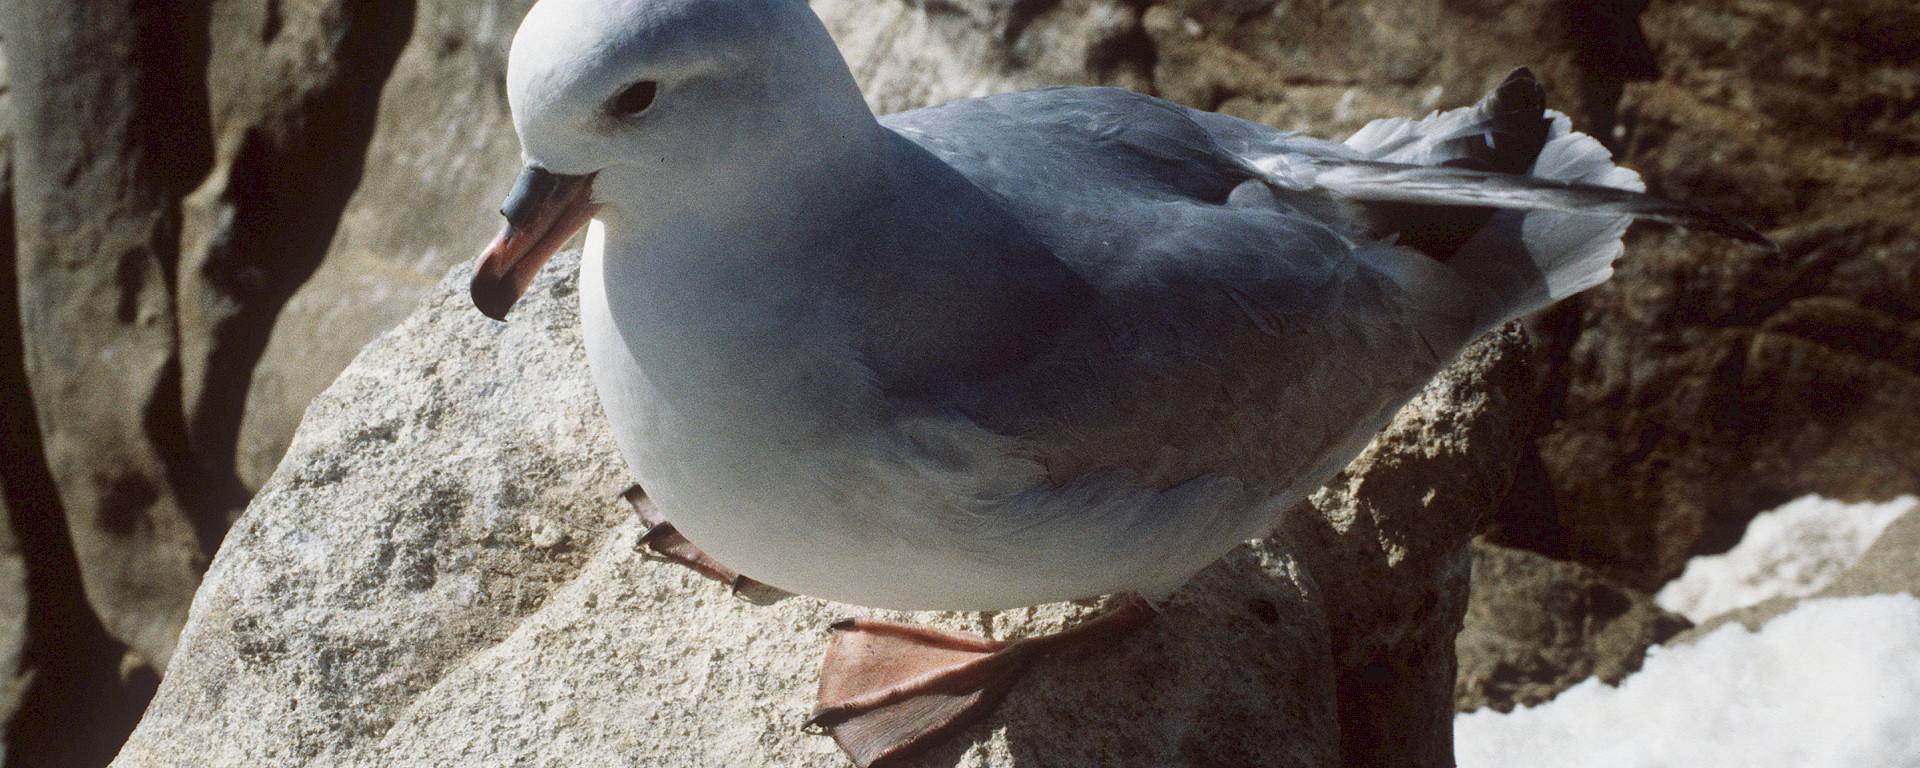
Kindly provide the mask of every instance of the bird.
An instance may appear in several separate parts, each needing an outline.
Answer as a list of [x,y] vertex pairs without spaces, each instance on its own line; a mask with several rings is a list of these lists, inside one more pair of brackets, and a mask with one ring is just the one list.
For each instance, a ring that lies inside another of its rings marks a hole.
[[1107,641],[1152,620],[1167,595],[1242,541],[1262,535],[1354,458],[1397,411],[1477,335],[1606,280],[1633,219],[1682,225],[1765,245],[1766,238],[1738,219],[1653,195],[1598,142],[1546,107],[1545,87],[1522,67],[1471,107],[1372,122],[1339,143],[1111,88],[1063,87],[977,97],[876,118],[821,20],[800,0],[538,0],[512,39],[505,85],[525,165],[502,209],[507,225],[477,259],[470,292],[479,311],[502,320],[543,263],[584,227],[579,310],[591,375],[621,454],[638,484],[630,496],[655,549],[737,589],[787,592],[886,610],[990,610],[1119,595],[1115,610],[1057,634],[1008,641],[862,618],[834,624],[812,718],[859,766],[897,764],[989,713],[1033,660],[1066,645]]

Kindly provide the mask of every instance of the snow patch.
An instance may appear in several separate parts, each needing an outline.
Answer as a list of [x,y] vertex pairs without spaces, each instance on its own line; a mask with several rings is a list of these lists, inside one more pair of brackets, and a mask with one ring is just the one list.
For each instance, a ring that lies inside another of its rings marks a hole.
[[1613,688],[1593,679],[1574,687],[1547,704],[1506,714],[1486,709],[1455,718],[1456,757],[1460,768],[1583,768],[1709,768],[1764,765],[1803,768],[1920,768],[1920,599],[1902,594],[1809,600],[1753,633],[1731,623],[1687,646],[1651,648],[1642,670]]
[[1700,622],[1719,614],[1759,603],[1774,596],[1803,597],[1817,593],[1861,557],[1891,521],[1920,508],[1920,498],[1908,495],[1883,503],[1848,504],[1811,494],[1754,517],[1738,545],[1724,554],[1692,558],[1682,575],[1666,585],[1654,598],[1660,606]]

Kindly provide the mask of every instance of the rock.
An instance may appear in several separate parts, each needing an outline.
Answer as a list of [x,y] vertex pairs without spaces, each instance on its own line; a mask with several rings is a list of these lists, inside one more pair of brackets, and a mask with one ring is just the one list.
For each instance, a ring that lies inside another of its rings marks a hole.
[[1904,496],[1882,504],[1846,504],[1811,494],[1755,516],[1738,544],[1723,554],[1697,556],[1689,561],[1683,574],[1664,585],[1654,599],[1665,608],[1702,620],[1774,597],[1800,597],[1818,593],[1856,563],[1890,523],[1920,507],[1920,497]]
[[1455,639],[1468,601],[1471,560],[1467,544],[1505,497],[1517,457],[1531,432],[1538,389],[1525,336],[1511,324],[1472,344],[1390,423],[1346,470],[1311,498],[1312,510],[1302,510],[1281,527],[1288,545],[1320,586],[1331,637],[1339,705],[1342,764],[1351,766],[1444,765],[1451,763]]
[[[9,503],[10,492],[0,492],[0,518],[9,524],[0,527],[0,670],[6,670],[0,677],[0,721],[9,721],[18,709],[29,678],[25,668],[27,594],[26,567],[20,543],[11,523],[16,516]],[[23,352],[19,343],[19,308],[16,283],[3,277],[13,273],[15,264],[12,192],[11,119],[5,70],[0,67],[0,395],[15,403],[30,397],[25,380]],[[23,409],[0,410],[0,482],[0,491],[14,485],[13,477],[20,474],[16,452],[37,444],[37,427],[18,413]],[[0,62],[4,62],[4,38],[0,38]],[[0,743],[0,763],[5,762],[4,743]]]
[[[385,37],[367,40],[361,57],[385,56],[392,73],[362,82],[352,94],[353,136],[336,137],[353,155],[335,173],[356,183],[328,189],[330,209],[303,212],[328,236],[313,241],[309,277],[291,286],[262,326],[269,329],[245,378],[243,422],[237,425],[235,470],[248,488],[259,488],[277,465],[307,405],[368,342],[406,317],[453,264],[472,258],[500,228],[499,205],[519,168],[519,149],[501,86],[510,36],[533,0],[486,0],[482,2],[356,3],[347,6],[372,29]],[[315,22],[338,25],[346,21],[337,10]]]
[[1467,712],[1487,707],[1506,712],[1543,703],[1576,684],[1593,677],[1613,685],[1639,669],[1648,647],[1663,642],[1692,625],[1685,617],[1661,609],[1650,597],[1579,564],[1557,561],[1529,552],[1476,541],[1473,546],[1473,586],[1463,628],[1456,641],[1460,667],[1455,688],[1458,711]]
[[[173,669],[115,766],[255,765],[568,764],[609,759],[651,765],[844,765],[831,741],[798,732],[812,702],[815,669],[832,619],[875,612],[798,597],[767,608],[745,604],[684,568],[636,554],[637,521],[617,495],[627,484],[588,382],[574,324],[574,263],[571,253],[556,260],[504,326],[481,318],[466,298],[467,267],[457,268],[422,310],[362,354],[313,406],[286,459],[230,534],[197,599]],[[1346,755],[1348,765],[1433,761],[1449,754],[1451,699],[1450,640],[1465,601],[1467,536],[1499,496],[1500,452],[1526,435],[1524,402],[1533,380],[1511,330],[1480,346],[1401,416],[1359,465],[1275,537],[1235,551],[1176,594],[1163,619],[1112,647],[1070,651],[1042,665],[987,722],[925,759],[924,765],[1097,764],[1324,765],[1341,763],[1344,730],[1393,735],[1394,746]],[[879,614],[1006,636],[1050,631],[1098,610],[1090,603],[975,614]],[[1438,486],[1408,490],[1401,481],[1417,476]]]
[[1641,18],[1660,53],[1661,80],[1627,87],[1621,103],[1623,164],[1643,171],[1654,189],[1726,210],[1774,231],[1784,250],[1776,255],[1674,232],[1652,233],[1621,265],[1614,279],[1586,296],[1563,320],[1575,332],[1559,374],[1568,380],[1563,419],[1540,442],[1570,554],[1650,591],[1696,554],[1726,550],[1754,513],[1810,492],[1856,502],[1920,491],[1920,219],[1911,203],[1920,192],[1920,120],[1905,108],[1920,91],[1920,9],[1899,0],[1871,0],[1842,6],[1814,3],[1656,4]]
[[[74,550],[40,443],[41,431],[28,386],[16,271],[11,102],[5,69],[0,68],[0,398],[16,407],[0,408],[0,671],[0,720],[7,724],[0,760],[10,765],[83,767],[105,765],[134,725],[158,681],[123,644],[107,636],[82,591]],[[0,62],[4,62],[4,39],[0,39]]]
[[1310,6],[1227,0],[1183,0],[1161,3],[1073,0],[1036,4],[964,0],[934,4],[853,0],[814,0],[813,5],[834,33],[877,112],[889,112],[971,96],[1055,84],[1116,85],[1286,128],[1343,137],[1372,119],[1463,105],[1477,99],[1516,66],[1532,66],[1552,88],[1556,106],[1574,115],[1596,115],[1605,130],[1621,81],[1653,77],[1651,53],[1635,25],[1632,4],[1546,2],[1534,0],[1423,5],[1352,3]]
[[280,306],[326,252],[340,206],[359,181],[372,99],[406,36],[411,5],[350,0],[194,5],[120,3],[86,4],[25,0],[4,5],[6,40],[12,158],[6,220],[6,307],[22,309],[4,326],[7,374],[0,377],[8,403],[34,405],[8,413],[5,499],[11,531],[26,555],[24,584],[4,587],[23,609],[3,615],[28,627],[23,657],[33,676],[8,724],[10,755],[26,765],[103,766],[132,726],[169,659],[199,576],[248,494],[233,466],[247,385]]
[[1906,513],[1888,525],[1860,559],[1820,592],[1820,596],[1832,597],[1903,593],[1920,596],[1920,511]]
[[203,502],[203,476],[188,450],[180,397],[177,310],[170,281],[177,259],[178,197],[201,170],[206,153],[191,105],[198,86],[191,40],[168,34],[192,22],[173,6],[120,2],[81,4],[21,1],[0,6],[6,30],[35,30],[6,40],[13,133],[13,194],[18,288],[24,368],[42,440],[39,449],[59,501],[36,500],[32,512],[64,512],[82,583],[50,584],[50,588],[84,595],[111,634],[139,655],[129,664],[165,668],[200,573],[224,529],[227,510]]
[[[362,182],[380,94],[413,25],[414,4],[352,0],[296,0],[292,2],[224,3],[198,23],[204,28],[178,30],[177,35],[204,35],[206,50],[196,51],[208,85],[204,94],[210,161],[194,190],[182,199],[179,292],[181,394],[191,448],[203,470],[223,482],[237,507],[261,478],[243,471],[259,454],[242,433],[243,421],[259,422],[253,380],[262,374],[296,376],[311,371],[328,379],[345,363],[321,356],[324,345],[309,345],[304,361],[262,359],[273,336],[312,332],[283,308],[308,283],[329,255],[344,208]],[[359,345],[387,326],[365,329],[343,319],[327,330],[325,337]],[[362,297],[363,317],[381,318],[377,291]],[[309,393],[304,394],[283,427],[290,432]],[[394,218],[415,221],[407,207],[388,206]],[[376,166],[375,178],[392,175]]]

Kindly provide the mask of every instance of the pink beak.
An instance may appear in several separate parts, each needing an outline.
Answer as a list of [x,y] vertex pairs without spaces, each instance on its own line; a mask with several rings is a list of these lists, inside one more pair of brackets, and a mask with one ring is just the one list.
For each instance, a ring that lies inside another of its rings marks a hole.
[[475,306],[487,316],[500,321],[523,294],[537,272],[598,210],[601,204],[591,202],[592,175],[557,175],[539,167],[525,167],[500,210],[507,220],[506,226],[478,258],[470,290]]

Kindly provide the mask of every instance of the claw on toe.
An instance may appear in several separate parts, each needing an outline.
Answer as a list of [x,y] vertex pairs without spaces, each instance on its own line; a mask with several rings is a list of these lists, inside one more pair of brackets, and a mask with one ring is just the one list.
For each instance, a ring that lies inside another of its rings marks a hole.
[[833,720],[839,711],[833,708],[815,710],[801,725],[801,729],[809,734],[824,735],[829,734],[829,728],[838,722]]
[[728,585],[735,597],[757,605],[770,605],[792,594],[742,575],[709,556],[682,535],[649,498],[640,486],[634,485],[621,495],[633,506],[639,519],[647,528],[636,540],[636,548],[648,556],[680,563],[707,577]]
[[736,575],[731,584],[731,591],[734,597],[748,603],[762,606],[771,605],[792,596],[792,593],[742,575]]

